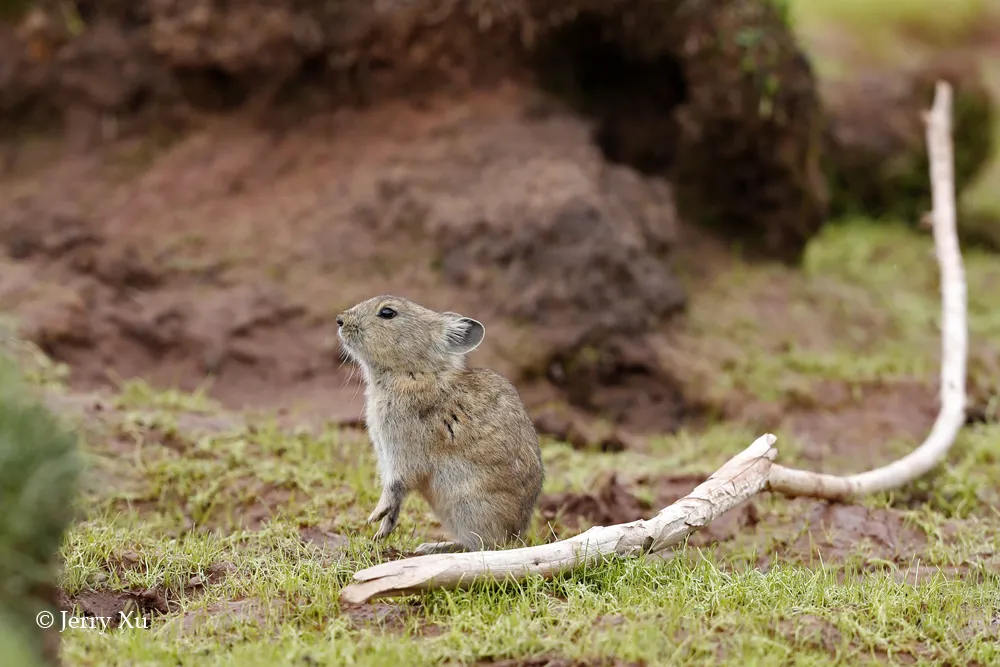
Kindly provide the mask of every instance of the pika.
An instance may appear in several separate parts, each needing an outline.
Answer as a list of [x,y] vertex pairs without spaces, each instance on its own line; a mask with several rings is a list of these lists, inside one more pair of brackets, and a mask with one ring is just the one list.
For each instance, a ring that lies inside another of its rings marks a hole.
[[366,523],[382,521],[374,539],[384,539],[396,527],[404,500],[414,490],[424,498],[455,541],[422,543],[416,553],[423,554],[502,548],[520,537],[529,524],[545,477],[537,433],[517,391],[507,379],[492,370],[466,367],[466,356],[483,342],[486,328],[477,320],[451,312],[437,312],[398,296],[386,295],[368,299],[337,315],[338,332],[345,354],[361,367],[365,385],[365,422],[377,459],[382,486],[381,497]]

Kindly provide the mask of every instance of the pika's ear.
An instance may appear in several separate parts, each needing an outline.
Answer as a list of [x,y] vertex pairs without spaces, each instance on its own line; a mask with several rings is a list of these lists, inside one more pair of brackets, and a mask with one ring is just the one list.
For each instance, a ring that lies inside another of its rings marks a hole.
[[480,345],[485,335],[485,326],[478,321],[455,313],[448,312],[444,314],[448,317],[445,327],[445,344],[448,351],[453,354],[467,354]]

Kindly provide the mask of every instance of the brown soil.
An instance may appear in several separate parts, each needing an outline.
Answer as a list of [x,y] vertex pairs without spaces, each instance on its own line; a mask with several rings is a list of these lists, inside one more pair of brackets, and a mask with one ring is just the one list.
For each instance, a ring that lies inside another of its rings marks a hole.
[[[655,503],[650,503],[635,496],[628,486],[620,483],[616,474],[610,474],[598,485],[596,492],[547,494],[539,499],[540,516],[556,531],[567,529],[571,532],[579,532],[583,527],[610,525],[651,518],[662,508],[670,505],[688,494],[707,478],[702,475],[690,475],[656,478],[637,477],[635,483],[652,487]],[[749,502],[732,510],[692,535],[689,541],[694,546],[716,544],[732,539],[740,532],[758,523],[758,513],[754,502]]]
[[[142,377],[155,384],[192,389],[211,378],[211,394],[232,407],[308,408],[332,419],[355,421],[362,407],[358,389],[331,346],[336,312],[374,293],[397,292],[436,308],[461,311],[489,323],[491,335],[473,362],[494,367],[523,385],[527,398],[540,402],[566,393],[541,373],[550,358],[569,359],[584,345],[605,349],[602,337],[635,335],[682,306],[685,298],[666,267],[653,260],[671,237],[669,190],[622,167],[607,167],[589,140],[586,123],[568,116],[525,122],[523,92],[514,89],[473,97],[458,105],[445,100],[420,112],[402,104],[362,114],[346,111],[318,119],[279,139],[234,125],[193,134],[125,180],[93,178],[122,158],[114,149],[68,160],[0,187],[0,230],[11,259],[0,265],[0,303],[20,316],[23,333],[73,370],[72,383],[83,390],[106,386],[115,378]],[[621,397],[669,380],[648,357],[641,362],[612,360],[584,393],[568,400],[626,423],[671,428],[677,421],[679,391],[666,391],[657,401],[666,416],[651,425],[648,406],[634,419]],[[664,212],[654,219],[637,213],[631,229],[619,223],[650,205]],[[528,242],[534,233],[553,235],[553,245],[535,246]],[[534,288],[524,281],[531,272],[552,272]],[[546,196],[524,200],[522,193],[530,183]],[[479,220],[477,236],[470,236],[469,220]]]
[[[168,589],[160,585],[145,590],[117,591],[104,590],[99,584],[96,588],[83,590],[73,595],[60,593],[58,605],[60,609],[84,617],[111,617],[109,628],[118,628],[122,613],[129,617],[134,625],[141,619],[148,620],[177,610],[181,596],[188,598],[199,595],[206,586],[220,584],[232,571],[233,565],[224,561],[208,567],[203,573],[192,575],[181,590]],[[111,555],[105,566],[106,572],[122,574],[126,571],[144,567],[144,559],[136,552],[127,551]]]
[[136,593],[118,593],[106,591],[85,591],[74,596],[64,596],[60,606],[64,610],[86,618],[93,617],[110,617],[109,628],[117,628],[123,613],[135,624],[138,619],[145,619],[143,626],[148,625],[148,619],[167,613],[171,610],[167,600],[162,591],[155,589],[150,589]]
[[801,397],[798,406],[789,406],[783,417],[783,424],[797,436],[803,446],[803,457],[813,469],[826,472],[854,472],[889,463],[896,453],[884,447],[874,446],[891,441],[912,441],[914,447],[926,437],[937,416],[939,405],[938,392],[935,386],[918,382],[904,381],[889,383],[848,384],[831,382],[815,385],[808,396]]
[[856,556],[859,543],[868,547],[865,562],[884,561],[907,564],[927,545],[925,533],[907,523],[903,512],[889,509],[872,509],[796,499],[790,513],[805,518],[804,524],[798,520],[786,527],[776,527],[767,534],[766,540],[770,541],[775,554],[762,557],[765,564],[772,558],[803,561],[809,563],[842,561]]
[[592,525],[608,525],[631,522],[635,520],[648,518],[650,504],[640,500],[619,483],[615,474],[610,474],[595,493],[567,493],[543,495],[539,502],[540,514],[544,520],[578,530],[585,523]]

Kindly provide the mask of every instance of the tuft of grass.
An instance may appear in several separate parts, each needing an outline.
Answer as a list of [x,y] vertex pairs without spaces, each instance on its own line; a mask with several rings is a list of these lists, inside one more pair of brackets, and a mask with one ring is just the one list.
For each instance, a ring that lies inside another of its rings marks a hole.
[[164,390],[152,387],[149,383],[139,377],[120,382],[120,390],[115,402],[117,407],[125,409],[136,407],[146,409],[150,408],[174,412],[203,413],[212,413],[221,411],[221,405],[208,397],[209,385],[203,386],[192,392],[184,392],[173,389]]

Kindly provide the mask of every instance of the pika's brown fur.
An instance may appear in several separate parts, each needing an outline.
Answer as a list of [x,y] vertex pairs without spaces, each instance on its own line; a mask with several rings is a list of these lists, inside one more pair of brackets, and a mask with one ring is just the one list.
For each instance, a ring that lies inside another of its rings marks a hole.
[[506,378],[490,370],[466,368],[466,356],[484,340],[485,328],[476,320],[450,312],[439,313],[397,296],[383,295],[362,302],[338,315],[339,335],[347,355],[361,366],[366,387],[365,421],[377,458],[384,491],[368,522],[382,521],[376,539],[385,538],[396,526],[403,501],[410,491],[419,491],[457,542],[421,544],[420,553],[501,547],[520,537],[528,526],[545,476],[536,431],[516,390]]

